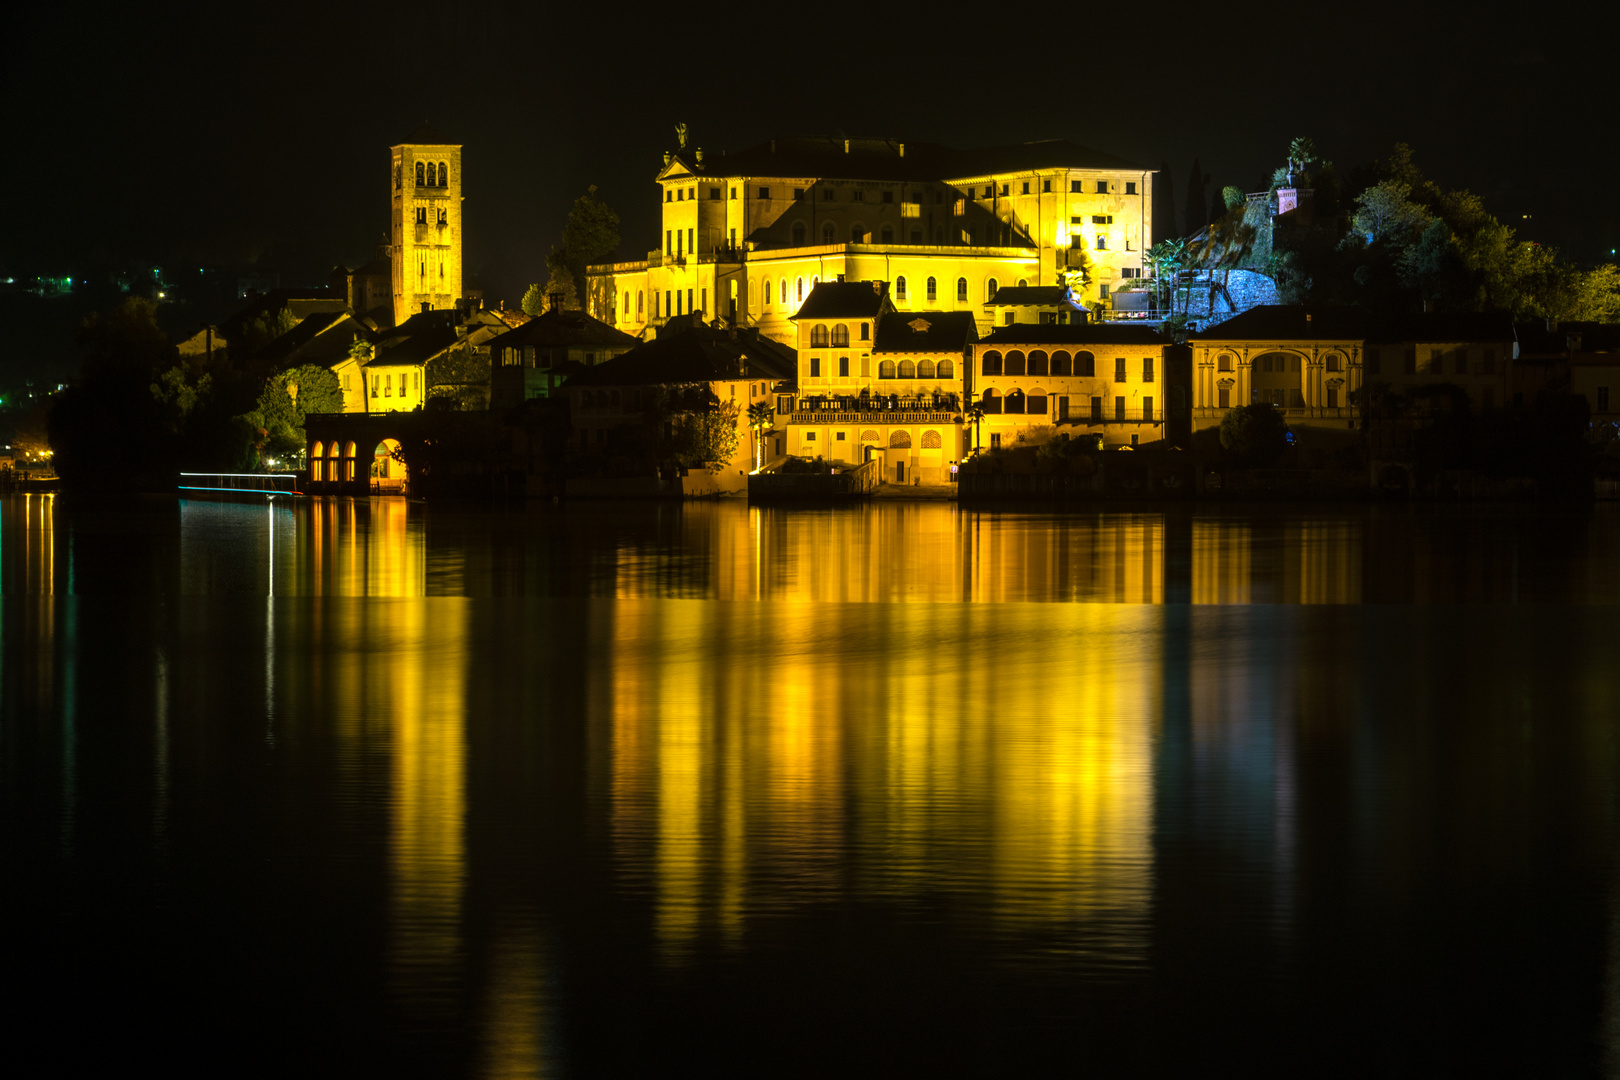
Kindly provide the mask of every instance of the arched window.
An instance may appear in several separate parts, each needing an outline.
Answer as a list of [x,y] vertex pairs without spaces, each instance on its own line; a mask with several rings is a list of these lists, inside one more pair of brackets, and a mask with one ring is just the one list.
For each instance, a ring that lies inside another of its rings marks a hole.
[[1026,357],[1021,351],[1013,350],[1007,354],[1004,370],[1004,374],[1011,376],[1026,374]]
[[936,377],[941,380],[954,378],[954,365],[952,361],[948,359],[944,359],[939,362],[936,373]]
[[924,449],[940,449],[942,446],[942,440],[940,434],[936,431],[930,430],[925,432],[922,437],[921,446]]
[[785,308],[788,302],[788,285],[785,277],[779,280],[779,290],[780,304]]
[[907,282],[905,276],[898,276],[895,281],[895,296],[896,300],[901,301],[907,300]]
[[795,302],[802,302],[804,298],[804,280],[802,276],[795,279]]
[[895,363],[890,360],[884,360],[880,362],[878,374],[879,379],[895,379]]
[[969,290],[967,278],[963,277],[958,279],[956,286],[956,298],[958,302],[967,302]]
[[811,328],[810,339],[810,344],[812,348],[819,348],[828,346],[828,330],[826,326],[818,324]]
[[1223,353],[1219,355],[1217,363],[1218,370],[1222,372],[1232,372],[1234,360],[1231,353]]
[[984,391],[980,401],[980,406],[985,415],[998,415],[1002,413],[1002,399],[996,390],[992,388]]
[[917,379],[927,379],[932,380],[935,376],[935,365],[933,361],[929,360],[923,360],[918,363],[916,375]]
[[850,242],[856,244],[864,243],[866,238],[866,231],[863,225],[859,224],[851,225],[850,234]]
[[900,361],[898,369],[898,378],[907,380],[916,378],[916,370],[914,362],[908,359]]
[[875,443],[879,442],[880,438],[878,432],[872,429],[866,429],[861,433],[860,441],[864,443],[868,442]]
[[806,225],[802,222],[795,222],[792,227],[792,242],[794,246],[803,246],[806,241],[807,232]]
[[1080,351],[1075,354],[1075,364],[1074,375],[1084,377],[1095,377],[1095,361],[1094,354],[1088,351]]
[[426,186],[436,186],[436,171],[434,163],[429,162],[426,166]]
[[419,161],[415,163],[416,179],[417,186],[424,186],[424,171],[425,167],[424,163]]
[[996,278],[989,278],[986,283],[986,293],[987,301],[993,301],[999,287]]
[[890,442],[889,444],[890,448],[911,448],[911,438],[908,431],[902,429],[891,432]]
[[448,171],[446,163],[440,162],[438,165],[438,186],[442,188],[448,186]]
[[1003,372],[1003,358],[1000,352],[993,350],[983,353],[982,364],[982,374],[986,376],[1000,376]]
[[847,325],[839,323],[833,326],[831,330],[831,342],[833,347],[842,348],[848,347],[849,343],[849,329]]
[[1343,360],[1340,354],[1335,353],[1331,353],[1326,356],[1325,362],[1326,370],[1332,372],[1338,372],[1343,370]]
[[772,302],[772,296],[773,290],[771,285],[768,280],[762,280],[760,284],[761,288],[762,306],[768,310]]
[[315,442],[309,452],[311,467],[311,479],[315,481],[325,481],[323,443]]
[[836,233],[834,225],[830,222],[823,224],[822,231],[822,240],[824,244],[831,244],[835,242]]
[[1027,279],[1019,279],[1017,282],[1017,286],[1021,288],[1027,287]]
[[924,234],[922,228],[918,227],[913,227],[910,231],[910,242],[914,244],[922,244],[924,241]]
[[1029,415],[1045,415],[1047,411],[1047,394],[1045,389],[1040,387],[1030,389],[1026,400],[1027,404],[1026,410]]
[[636,314],[638,318],[642,316],[644,311],[644,291],[638,291],[636,295]]
[[1009,414],[1024,414],[1026,410],[1027,400],[1022,390],[1014,389],[1007,394],[1004,404],[1004,413]]
[[881,239],[882,243],[887,244],[893,243],[894,239],[894,229],[892,225],[888,224],[884,224],[881,229]]
[[1066,376],[1072,374],[1071,357],[1068,352],[1059,350],[1051,355],[1051,374],[1055,376],[1061,375]]
[[1030,353],[1028,363],[1028,375],[1048,375],[1048,356],[1044,351],[1036,350]]
[[937,280],[932,276],[927,279],[926,286],[926,298],[929,303],[933,303],[937,301]]

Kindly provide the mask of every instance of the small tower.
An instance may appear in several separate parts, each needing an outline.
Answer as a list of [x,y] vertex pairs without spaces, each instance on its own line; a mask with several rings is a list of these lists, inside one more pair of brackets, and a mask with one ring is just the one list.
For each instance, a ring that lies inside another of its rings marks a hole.
[[424,124],[391,150],[392,202],[391,206],[393,307],[396,326],[424,308],[450,309],[462,295],[462,202],[461,145],[453,143]]

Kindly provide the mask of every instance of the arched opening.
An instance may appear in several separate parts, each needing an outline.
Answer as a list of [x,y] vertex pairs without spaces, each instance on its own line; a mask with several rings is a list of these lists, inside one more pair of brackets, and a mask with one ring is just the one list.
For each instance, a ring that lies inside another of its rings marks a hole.
[[822,240],[824,244],[832,244],[835,242],[836,234],[835,226],[830,222],[824,224],[822,228]]
[[824,325],[817,325],[811,327],[810,344],[812,348],[826,347],[828,344],[828,328]]
[[1093,377],[1095,373],[1095,358],[1093,353],[1088,351],[1080,351],[1075,354],[1075,362],[1074,375],[1084,377]]
[[795,302],[802,302],[804,298],[804,280],[802,276],[795,279]]
[[446,163],[440,162],[438,166],[438,186],[442,188],[448,186],[448,172]]
[[327,481],[339,481],[342,477],[342,464],[340,454],[340,445],[336,440],[328,445],[326,456],[327,460],[324,472]]
[[985,415],[1000,415],[1003,411],[1003,401],[997,390],[990,388],[983,392],[979,406]]
[[831,342],[833,347],[838,348],[847,348],[849,344],[849,330],[847,324],[837,324],[832,327],[831,334]]
[[342,461],[343,473],[342,480],[352,483],[356,478],[356,443],[351,440],[344,444]]
[[894,231],[893,226],[889,224],[884,224],[881,229],[881,237],[882,243],[887,244],[893,243],[894,239]]
[[895,300],[904,302],[907,298],[907,279],[903,276],[898,276],[895,280]]
[[937,282],[935,278],[931,276],[926,280],[926,297],[928,302],[932,303],[937,301]]
[[1003,410],[1006,414],[1025,414],[1027,405],[1027,399],[1023,391],[1018,389],[1013,389],[1006,395]]
[[864,225],[858,223],[851,226],[850,233],[850,242],[854,244],[861,244],[865,242],[866,236],[866,231]]
[[1060,350],[1053,353],[1051,359],[1051,374],[1055,376],[1066,376],[1072,374],[1071,357],[1067,351]]
[[415,162],[416,186],[424,186],[424,174],[425,164],[422,162]]
[[426,170],[426,186],[436,186],[436,182],[437,176],[435,167],[433,163],[427,163]]
[[896,430],[891,433],[889,445],[891,449],[911,448],[912,443],[909,431],[903,430]]
[[1253,402],[1273,405],[1280,408],[1304,408],[1302,362],[1299,354],[1282,352],[1268,352],[1255,358],[1251,372]]
[[986,283],[986,297],[987,301],[993,301],[998,290],[998,281],[994,278],[989,278]]
[[982,363],[982,374],[986,376],[1000,376],[1003,372],[1003,357],[999,351],[991,350],[983,354]]
[[1045,415],[1048,410],[1048,398],[1047,391],[1041,387],[1034,387],[1028,393],[1026,399],[1026,413],[1033,415]]
[[929,360],[923,360],[918,363],[916,377],[919,379],[931,379],[935,378],[935,365],[933,361]]
[[954,378],[954,362],[948,359],[943,359],[938,364],[936,373],[936,377],[940,379],[949,379]]
[[921,445],[923,449],[938,449],[942,448],[942,438],[938,431],[930,430],[923,433]]
[[310,481],[315,482],[321,482],[325,480],[324,445],[320,442],[314,442],[309,450],[310,472]]
[[956,298],[958,302],[967,302],[969,297],[969,288],[967,279],[964,277],[958,279],[956,289]]
[[898,368],[898,377],[901,379],[912,379],[916,378],[916,371],[914,362],[908,359],[900,362]]
[[1026,374],[1026,357],[1021,351],[1015,350],[1007,354],[1003,373],[1010,376],[1022,375]]
[[884,360],[879,362],[879,379],[895,379],[895,363],[891,360]]
[[1034,350],[1029,354],[1028,365],[1028,375],[1047,375],[1049,368],[1048,354],[1040,350]]
[[374,494],[405,494],[408,484],[408,472],[398,440],[386,437],[374,447],[371,468],[371,488]]

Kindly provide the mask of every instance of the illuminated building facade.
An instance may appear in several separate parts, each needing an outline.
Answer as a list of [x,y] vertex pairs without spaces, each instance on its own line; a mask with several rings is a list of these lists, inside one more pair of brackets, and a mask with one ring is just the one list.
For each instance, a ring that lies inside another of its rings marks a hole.
[[786,452],[794,456],[855,464],[880,458],[886,482],[947,482],[949,469],[962,458],[961,402],[963,370],[977,332],[975,315],[968,311],[900,311],[892,304],[886,283],[879,281],[818,283],[794,316],[798,349],[797,393],[778,395],[777,412],[786,429]]
[[412,314],[427,310],[452,308],[462,296],[462,202],[461,148],[424,125],[403,142],[391,148],[392,201],[391,205],[393,308],[395,326],[403,324]]
[[1036,427],[1054,426],[1059,433],[1102,435],[1105,445],[1140,445],[1165,439],[1173,390],[1172,386],[1165,339],[1152,327],[1115,324],[1017,322],[999,327],[974,345],[968,393],[984,414],[978,435],[981,448],[992,449],[1011,445],[1022,434]]
[[663,213],[657,247],[643,260],[590,267],[587,292],[590,312],[632,334],[694,312],[732,320],[790,344],[796,336],[791,319],[819,282],[874,280],[888,282],[896,311],[969,311],[988,331],[990,314],[983,307],[1001,287],[1055,284],[1059,274],[1089,265],[1096,297],[1141,276],[1143,248],[1152,238],[1152,170],[1066,142],[1052,141],[967,151],[881,139],[779,138],[736,154],[708,154],[687,146],[683,130],[680,149],[668,153],[656,179]]

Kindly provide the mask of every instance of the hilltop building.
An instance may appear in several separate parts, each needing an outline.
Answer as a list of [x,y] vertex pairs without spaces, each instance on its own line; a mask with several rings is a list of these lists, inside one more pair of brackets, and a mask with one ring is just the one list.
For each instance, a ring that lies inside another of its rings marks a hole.
[[970,150],[869,138],[782,137],[735,154],[704,154],[681,131],[680,147],[667,153],[655,178],[662,212],[660,235],[645,259],[590,267],[587,306],[596,317],[635,335],[696,311],[708,319],[721,317],[789,344],[797,337],[792,320],[818,282],[886,281],[895,311],[968,311],[986,332],[995,314],[984,307],[1003,288],[1061,285],[1073,271],[1089,267],[1092,285],[1083,300],[1106,304],[1111,290],[1142,276],[1144,248],[1151,240],[1153,170],[1061,140]]

